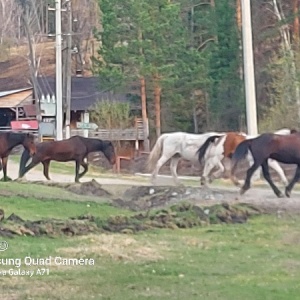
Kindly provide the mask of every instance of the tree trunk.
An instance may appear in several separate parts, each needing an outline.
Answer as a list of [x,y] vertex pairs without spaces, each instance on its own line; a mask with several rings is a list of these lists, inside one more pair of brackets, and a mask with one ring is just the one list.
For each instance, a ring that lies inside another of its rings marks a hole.
[[298,14],[299,10],[299,5],[298,0],[293,0],[293,12],[294,16],[293,31],[293,39],[296,46],[298,47],[299,41],[299,18]]
[[[149,133],[149,129],[147,111],[146,89],[146,85],[144,76],[141,76],[140,79],[141,96],[142,114],[143,127],[144,139],[144,150],[148,152],[150,151]],[[143,38],[142,32],[139,28],[138,33],[138,38],[140,42],[144,39]],[[140,50],[140,54],[143,58],[144,55],[144,52],[142,47],[140,47],[139,52]]]
[[141,97],[142,115],[143,124],[144,140],[144,150],[148,152],[150,151],[149,135],[148,130],[148,120],[147,113],[146,94],[146,86],[145,79],[142,75],[142,77],[140,77],[141,91]]
[[241,7],[241,0],[236,0],[236,17],[237,25],[240,32],[242,28],[242,22]]
[[37,70],[36,57],[33,44],[31,31],[30,29],[27,9],[23,14],[23,20],[27,36],[28,43],[29,47],[29,51],[30,69],[31,80],[33,85],[34,97],[35,101],[36,113],[36,117],[39,122],[41,121],[40,107],[39,98],[38,86],[37,77]]
[[[239,48],[242,49],[242,34],[241,36],[242,28],[242,17],[241,2],[242,0],[236,0],[236,19],[238,30],[238,36]],[[239,75],[240,80],[243,80],[243,75],[244,77],[243,70],[243,66],[242,62],[243,60],[243,56],[242,51],[239,51],[239,65],[238,69]]]
[[156,135],[157,139],[161,134],[161,107],[160,103],[161,97],[161,88],[159,84],[159,80],[157,76],[156,79],[153,81],[155,82],[154,93],[155,113],[155,119]]

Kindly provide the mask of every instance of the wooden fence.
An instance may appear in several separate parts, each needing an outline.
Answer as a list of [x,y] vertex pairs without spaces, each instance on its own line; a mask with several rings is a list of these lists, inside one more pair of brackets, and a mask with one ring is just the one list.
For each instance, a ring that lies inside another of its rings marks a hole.
[[[126,129],[114,129],[108,130],[104,129],[96,130],[89,130],[88,132],[88,136],[105,140],[123,140],[121,141],[130,140],[132,141],[137,140],[143,140],[144,136],[143,129],[137,128],[130,128]],[[71,132],[71,136],[78,135],[79,135],[83,136],[85,131],[86,130],[72,129]]]

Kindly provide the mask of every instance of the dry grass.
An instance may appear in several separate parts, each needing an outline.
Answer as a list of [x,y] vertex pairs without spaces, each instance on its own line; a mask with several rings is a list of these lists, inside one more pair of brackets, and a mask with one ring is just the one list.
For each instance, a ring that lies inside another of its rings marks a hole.
[[282,239],[282,243],[285,245],[300,245],[300,234],[299,232],[295,232],[291,231],[293,232],[288,232],[283,235]]
[[127,235],[117,234],[109,235],[111,234],[103,234],[99,235],[80,237],[80,244],[75,247],[62,248],[58,249],[58,252],[69,256],[84,256],[89,257],[93,255],[110,257],[114,260],[129,262],[155,262],[164,258],[164,254],[168,249],[167,245],[160,243],[156,243],[138,240],[133,237]]

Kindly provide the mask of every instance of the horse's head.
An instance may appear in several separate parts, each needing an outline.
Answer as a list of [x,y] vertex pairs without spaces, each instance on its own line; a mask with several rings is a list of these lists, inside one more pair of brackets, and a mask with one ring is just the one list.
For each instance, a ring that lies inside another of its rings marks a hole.
[[109,141],[103,141],[102,151],[105,156],[109,161],[113,166],[116,162],[116,158],[115,151],[113,144]]
[[27,133],[24,138],[23,143],[22,143],[26,150],[28,150],[31,156],[35,154],[36,152],[36,148],[34,135]]

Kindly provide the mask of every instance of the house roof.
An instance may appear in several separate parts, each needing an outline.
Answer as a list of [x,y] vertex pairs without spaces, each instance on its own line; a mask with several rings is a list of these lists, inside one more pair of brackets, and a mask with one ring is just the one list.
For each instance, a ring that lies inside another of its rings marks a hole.
[[4,91],[0,91],[0,97],[2,97],[13,94],[18,93],[23,91],[32,89],[31,86],[30,88],[14,89],[15,90]]
[[[111,92],[104,92],[100,89],[97,77],[72,77],[71,84],[71,110],[86,110],[93,106],[97,101],[108,100],[113,100],[123,102],[128,101],[127,96],[120,94],[115,94]],[[40,87],[40,91],[42,95],[46,96],[49,94],[50,96],[55,95],[56,88],[55,79],[54,77],[39,77],[38,82]]]
[[0,108],[12,108],[17,107],[23,104],[24,102],[27,103],[27,100],[32,98],[32,88],[26,88],[24,89],[12,90],[10,91],[0,92]]

